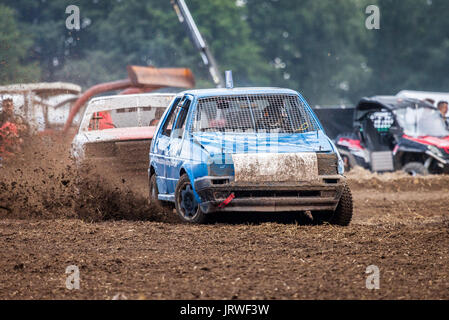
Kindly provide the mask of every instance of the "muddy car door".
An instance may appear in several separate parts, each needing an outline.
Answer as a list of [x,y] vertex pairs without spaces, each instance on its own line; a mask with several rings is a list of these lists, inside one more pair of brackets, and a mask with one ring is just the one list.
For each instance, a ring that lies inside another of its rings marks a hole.
[[154,142],[154,148],[152,152],[152,156],[156,173],[157,179],[157,183],[158,189],[160,194],[166,194],[168,193],[166,177],[166,168],[169,161],[168,155],[168,151],[170,147],[170,139],[172,130],[176,117],[178,110],[178,105],[181,100],[176,98],[162,124],[160,129]]
[[170,160],[166,167],[166,177],[168,192],[169,194],[173,194],[179,177],[180,168],[182,163],[182,160],[180,156],[183,146],[184,142],[184,134],[185,130],[190,106],[192,101],[189,96],[185,96],[179,104],[175,123],[173,129],[171,133],[170,142],[168,150],[168,157]]

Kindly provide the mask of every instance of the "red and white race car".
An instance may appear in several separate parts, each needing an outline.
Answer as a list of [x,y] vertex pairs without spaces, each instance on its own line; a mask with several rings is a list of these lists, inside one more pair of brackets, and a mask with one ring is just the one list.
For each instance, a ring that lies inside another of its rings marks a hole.
[[71,153],[75,161],[79,165],[86,163],[98,165],[119,171],[128,170],[139,170],[148,168],[150,143],[160,118],[175,96],[174,94],[148,93],[150,94],[119,95],[96,98],[90,101],[86,109],[77,134],[73,139]]

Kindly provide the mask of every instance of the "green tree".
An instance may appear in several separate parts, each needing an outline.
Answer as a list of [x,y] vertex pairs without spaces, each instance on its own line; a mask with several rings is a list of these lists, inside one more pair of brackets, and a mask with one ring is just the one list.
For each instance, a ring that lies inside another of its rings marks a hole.
[[[120,1],[88,0],[77,1],[76,5],[80,8],[81,22],[81,31],[72,31],[65,29],[65,8],[74,2],[67,0],[43,2],[39,1],[17,0],[13,4],[18,11],[21,22],[37,38],[33,47],[36,58],[44,69],[43,80],[61,80],[77,82],[86,87],[98,82],[126,77],[126,64],[153,65],[157,67],[190,67],[196,76],[198,87],[213,86],[208,71],[202,63],[199,53],[194,48],[168,0],[139,1],[135,0]],[[253,84],[262,85],[269,84],[267,72],[269,68],[268,61],[262,57],[260,47],[252,38],[251,30],[245,18],[247,14],[246,7],[237,6],[234,0],[219,1],[213,0],[208,2],[192,0],[188,4],[201,31],[209,43],[222,71],[232,68],[235,72],[236,84],[245,85]]]
[[449,47],[449,23],[446,17],[449,13],[449,3],[445,0],[403,0],[399,1],[389,0],[378,0],[377,4],[381,11],[381,29],[373,32],[372,40],[366,51],[366,56],[372,72],[372,76],[366,87],[365,94],[395,94],[399,91],[405,89],[440,91],[448,91],[449,83],[448,74],[449,56],[447,55]]
[[39,80],[39,73],[40,71],[37,63],[26,63],[28,51],[32,44],[32,39],[19,29],[15,16],[14,10],[6,6],[0,4],[0,84],[6,84],[24,82],[34,82]]
[[[6,3],[17,11],[17,17],[20,22],[21,26],[26,33],[32,35],[34,41],[29,54],[33,60],[38,62],[42,69],[42,75],[41,80],[46,81],[53,81],[60,80],[58,73],[63,68],[67,59],[82,59],[91,49],[89,47],[96,43],[98,34],[94,28],[87,28],[90,26],[89,21],[95,21],[102,20],[106,18],[111,6],[115,5],[117,1],[107,1],[101,0],[97,1],[85,0],[76,1],[76,3],[70,0],[50,1],[40,1],[18,0],[12,2],[9,0],[0,0],[0,3]],[[81,20],[82,27],[79,31],[67,29],[65,23],[68,14],[65,13],[66,7],[75,4],[81,8]],[[76,82],[76,77],[72,82]]]
[[253,31],[252,36],[263,48],[263,56],[271,61],[272,67],[276,70],[273,82],[279,85],[291,87],[300,91],[309,99],[312,104],[333,104],[351,99],[359,92],[363,83],[367,81],[370,75],[370,70],[367,66],[362,50],[368,36],[364,27],[363,3],[357,0],[335,1],[323,1],[305,0],[300,2],[292,1],[264,0],[248,0],[247,4],[249,13],[248,20]]
[[[397,93],[401,89],[448,91],[449,83],[448,71],[449,27],[449,2],[445,0],[351,0],[328,1],[304,0],[299,1],[281,0],[186,0],[198,27],[208,42],[222,72],[227,69],[233,69],[236,85],[257,85],[284,86],[299,90],[313,104],[356,103],[362,96]],[[42,70],[41,79],[45,81],[63,80],[78,83],[85,87],[97,83],[126,77],[126,65],[131,64],[165,67],[189,67],[194,71],[198,87],[208,87],[213,85],[208,72],[180,23],[168,0],[124,0],[120,1],[100,0],[62,0],[58,1],[0,0],[4,4],[16,11],[15,16],[9,8],[0,10],[1,37],[8,38],[18,52],[12,52],[7,60],[17,69],[31,68],[30,62],[36,62]],[[379,5],[381,13],[381,30],[366,30],[365,25],[365,8],[371,4]],[[65,28],[66,7],[75,3],[81,10],[81,31],[72,31]],[[8,74],[19,75],[19,71],[8,71]],[[4,74],[10,69],[0,65]],[[0,54],[4,56],[8,53],[1,48]]]
[[[104,19],[92,24],[97,34],[97,41],[91,44],[89,50],[100,50],[108,53],[115,61],[108,60],[108,67],[117,70],[121,70],[121,77],[126,76],[125,66],[129,64],[148,65],[153,65],[157,67],[188,67],[192,69],[197,79],[198,86],[213,86],[208,71],[202,63],[200,56],[189,39],[169,2],[165,0],[154,0],[150,2],[144,2],[136,0],[130,0],[113,6]],[[233,69],[236,73],[236,84],[256,83],[261,85],[268,84],[266,77],[267,65],[261,56],[261,49],[252,38],[249,26],[243,18],[246,13],[246,8],[238,7],[234,1],[221,1],[215,0],[206,2],[192,1],[188,2],[193,15],[203,35],[209,43],[212,51],[218,62],[222,72],[226,69]]]

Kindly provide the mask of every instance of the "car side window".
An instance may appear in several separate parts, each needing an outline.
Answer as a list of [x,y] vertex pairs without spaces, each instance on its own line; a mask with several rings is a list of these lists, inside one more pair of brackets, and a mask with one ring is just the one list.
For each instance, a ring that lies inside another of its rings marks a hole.
[[181,102],[180,100],[177,100],[174,104],[163,126],[161,134],[166,136],[170,137],[175,119],[179,109],[179,104],[180,106]]
[[189,109],[191,101],[192,100],[186,99],[182,104],[180,103],[179,111],[176,122],[175,127],[173,131],[173,138],[181,138],[183,134],[185,129],[187,116]]

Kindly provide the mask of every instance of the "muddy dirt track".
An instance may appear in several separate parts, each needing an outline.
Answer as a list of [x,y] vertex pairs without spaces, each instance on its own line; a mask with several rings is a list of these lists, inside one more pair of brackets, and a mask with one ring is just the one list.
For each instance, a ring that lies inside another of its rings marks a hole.
[[[87,182],[79,182],[68,158],[67,142],[39,141],[24,155],[5,165],[0,172],[0,299],[109,299],[120,293],[130,299],[419,299],[449,299],[449,177],[434,177],[414,178],[395,173],[379,176],[358,170],[348,175],[355,199],[355,214],[352,225],[345,228],[326,225],[314,226],[306,215],[236,214],[215,217],[214,223],[196,226],[179,223],[173,214],[145,206],[146,185],[138,176],[115,177],[115,182],[108,185],[97,172],[89,172]],[[380,267],[380,290],[371,291],[365,288],[366,268],[369,264]],[[70,265],[79,266],[81,282],[79,290],[67,290],[65,268]],[[85,192],[79,193],[79,184],[85,183]]]

